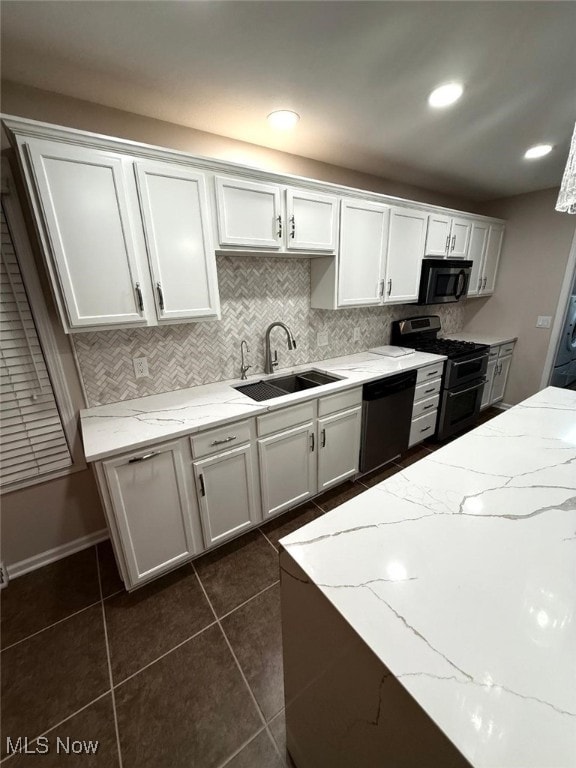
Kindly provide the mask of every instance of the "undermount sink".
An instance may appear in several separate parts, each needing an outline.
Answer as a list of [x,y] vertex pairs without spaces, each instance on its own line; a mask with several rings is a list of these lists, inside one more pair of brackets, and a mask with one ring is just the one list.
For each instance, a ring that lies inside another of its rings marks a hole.
[[339,380],[337,377],[311,370],[268,380],[262,380],[249,384],[233,387],[238,391],[257,401],[261,401],[275,398],[334,382]]

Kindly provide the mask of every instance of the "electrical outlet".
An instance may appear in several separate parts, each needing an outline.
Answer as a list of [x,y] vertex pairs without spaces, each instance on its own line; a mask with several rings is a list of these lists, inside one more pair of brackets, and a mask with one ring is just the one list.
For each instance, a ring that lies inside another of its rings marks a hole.
[[538,316],[537,320],[536,327],[541,328],[549,328],[551,327],[552,317],[550,316]]
[[134,367],[135,377],[137,379],[145,377],[149,377],[149,373],[147,357],[141,357],[137,358],[133,358],[133,363]]
[[327,346],[329,342],[328,339],[328,335],[327,331],[322,331],[317,333],[317,345],[320,346]]
[[359,327],[355,327],[353,331],[353,340],[354,342],[358,342],[361,340],[361,336],[360,329]]

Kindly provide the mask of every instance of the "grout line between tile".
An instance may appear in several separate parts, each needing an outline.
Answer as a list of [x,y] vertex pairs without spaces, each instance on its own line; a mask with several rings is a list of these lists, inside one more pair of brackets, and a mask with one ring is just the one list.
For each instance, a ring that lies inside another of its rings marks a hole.
[[262,529],[258,527],[258,529],[265,539],[270,545],[274,550],[275,553],[278,554],[278,550],[266,535]]
[[117,689],[125,683],[167,656],[171,653],[197,637],[210,628],[215,626],[218,623],[214,621],[202,628],[202,629],[190,636],[142,667],[117,683],[115,684],[114,688]]
[[326,514],[326,511],[314,500],[312,500],[312,504],[323,514]]
[[245,601],[226,613],[219,617],[218,621],[222,621],[225,618],[229,616],[236,611],[249,603],[253,600],[261,595],[273,587],[279,584],[280,580],[278,579]]
[[258,714],[269,737],[272,741],[274,748],[282,763],[284,763],[281,753],[270,731],[264,715],[249,684],[237,657],[217,615],[215,610],[203,585],[196,568],[194,566],[194,571],[205,597],[208,602],[216,621],[244,682]]
[[[48,734],[68,721],[98,701],[111,694],[111,690],[108,690],[103,693],[66,717],[26,743],[28,747],[32,746],[39,738]],[[0,764],[2,764],[13,758],[18,752],[10,755],[6,755],[0,759]]]
[[233,754],[228,756],[223,762],[218,764],[217,768],[224,768],[229,765],[231,761],[241,753],[245,747],[246,747],[253,741],[261,734],[266,731],[266,727],[262,726],[259,730],[241,745]]
[[101,600],[99,598],[98,600],[88,605],[45,627],[1,649],[2,653],[22,643],[31,638],[36,636],[81,613],[100,604]]
[[104,631],[106,650],[110,689],[112,704],[116,737],[118,754],[119,768],[123,767],[121,750],[119,729],[113,681],[110,650],[108,637],[107,626],[101,580],[98,552],[96,547],[96,559],[98,580],[100,595],[100,602]]

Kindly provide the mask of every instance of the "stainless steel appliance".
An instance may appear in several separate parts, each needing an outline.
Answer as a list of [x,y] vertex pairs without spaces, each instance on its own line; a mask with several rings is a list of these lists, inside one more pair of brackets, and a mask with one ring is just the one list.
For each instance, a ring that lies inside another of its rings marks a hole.
[[408,446],[411,422],[411,418],[417,374],[414,370],[366,384],[363,388],[362,436],[360,456],[360,472],[365,473],[391,461],[407,450]]
[[436,439],[441,440],[476,424],[479,415],[489,356],[489,346],[465,341],[437,338],[441,328],[440,318],[436,316],[420,316],[392,322],[392,343],[420,351],[446,355],[448,359],[444,368],[443,381],[435,435]]
[[472,261],[456,259],[431,259],[425,258],[423,262],[420,283],[418,305],[433,304],[457,301],[466,296],[471,273]]

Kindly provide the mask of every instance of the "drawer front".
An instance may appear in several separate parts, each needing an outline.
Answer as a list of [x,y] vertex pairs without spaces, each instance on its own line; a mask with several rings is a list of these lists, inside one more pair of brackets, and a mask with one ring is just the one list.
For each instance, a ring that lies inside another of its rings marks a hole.
[[412,420],[421,416],[437,410],[439,401],[439,394],[425,399],[423,399],[414,403],[412,414]]
[[432,411],[431,413],[417,418],[412,421],[409,442],[409,448],[422,441],[426,438],[434,434],[437,415],[437,411]]
[[441,379],[439,378],[428,382],[424,382],[416,386],[415,391],[414,402],[431,397],[436,394],[439,394],[441,387]]
[[349,409],[361,404],[362,400],[362,388],[356,388],[320,398],[318,402],[318,416],[320,417],[343,410]]
[[499,357],[501,358],[508,355],[511,355],[513,351],[515,344],[515,342],[511,342],[503,345],[500,348]]
[[193,456],[195,459],[215,453],[227,448],[234,448],[243,443],[251,441],[254,433],[253,420],[233,423],[222,427],[193,435],[190,438]]
[[498,346],[494,346],[490,348],[489,355],[489,361],[496,360],[498,357],[500,349],[500,348],[499,344]]
[[420,368],[417,372],[417,384],[437,378],[442,376],[444,365],[444,361],[438,363]]
[[260,437],[274,433],[307,422],[312,421],[316,418],[317,406],[317,400],[310,401],[289,407],[257,417],[257,432]]

